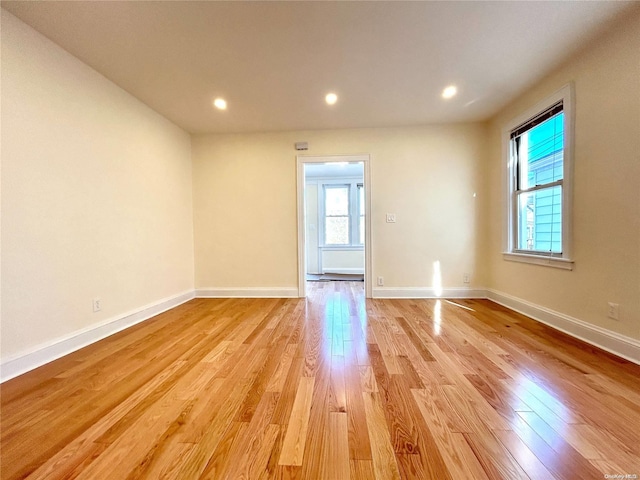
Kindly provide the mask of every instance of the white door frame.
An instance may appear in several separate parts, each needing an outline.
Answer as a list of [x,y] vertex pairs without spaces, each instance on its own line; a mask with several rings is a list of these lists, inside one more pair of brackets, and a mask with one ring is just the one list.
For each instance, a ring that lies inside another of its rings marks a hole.
[[371,274],[372,270],[371,255],[371,193],[370,170],[370,155],[365,153],[360,155],[335,155],[315,156],[297,155],[297,210],[298,220],[297,224],[298,234],[298,296],[302,298],[306,297],[306,244],[305,221],[305,179],[304,168],[305,164],[316,163],[363,163],[364,175],[365,203],[365,244],[364,248],[365,258],[364,276],[365,282],[365,298],[372,298],[372,291]]

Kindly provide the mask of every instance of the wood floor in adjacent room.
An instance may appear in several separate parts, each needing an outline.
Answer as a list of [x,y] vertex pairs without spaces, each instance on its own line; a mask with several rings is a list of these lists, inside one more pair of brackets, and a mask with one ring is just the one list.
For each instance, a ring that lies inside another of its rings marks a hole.
[[6,383],[1,386],[1,478],[96,479],[159,478],[192,479],[294,478],[301,479],[603,479],[607,475],[640,475],[640,367],[603,353],[486,300],[364,300],[362,282],[310,282],[308,299],[195,299],[155,318]]

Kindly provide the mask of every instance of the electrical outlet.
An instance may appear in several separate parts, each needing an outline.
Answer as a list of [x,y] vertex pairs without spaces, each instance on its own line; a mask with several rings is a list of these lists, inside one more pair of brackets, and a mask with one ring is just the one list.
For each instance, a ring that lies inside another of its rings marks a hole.
[[619,320],[619,304],[609,302],[608,305],[608,317],[615,320]]
[[463,276],[463,283],[468,284],[470,283],[470,275],[468,273],[464,273]]
[[101,311],[101,299],[99,298],[94,298],[93,301],[93,312],[97,312]]
[[396,223],[396,214],[388,213],[386,215],[386,223]]
[[383,286],[384,284],[384,280],[382,276],[378,276],[377,279],[377,285],[379,286]]

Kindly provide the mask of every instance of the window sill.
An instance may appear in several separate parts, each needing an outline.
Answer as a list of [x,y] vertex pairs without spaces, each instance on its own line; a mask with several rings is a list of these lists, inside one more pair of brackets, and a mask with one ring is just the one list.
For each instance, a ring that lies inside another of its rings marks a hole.
[[574,261],[563,258],[519,253],[503,252],[503,259],[509,261],[513,261],[522,263],[526,263],[544,266],[568,270],[573,270]]

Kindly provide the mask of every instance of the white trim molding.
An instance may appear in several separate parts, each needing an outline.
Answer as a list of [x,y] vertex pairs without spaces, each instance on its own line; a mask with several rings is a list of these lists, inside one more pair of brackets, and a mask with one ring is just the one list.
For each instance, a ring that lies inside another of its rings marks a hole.
[[640,341],[598,326],[591,324],[570,316],[504,293],[489,288],[486,292],[486,298],[515,311],[525,315],[562,332],[632,362],[640,365]]
[[206,288],[196,289],[195,294],[195,298],[298,298],[298,287],[255,287],[245,288],[239,287],[237,288]]
[[[572,227],[573,209],[573,159],[574,155],[575,91],[573,83],[569,83],[507,123],[502,129],[503,200],[504,200],[503,221],[503,259],[505,260],[573,270],[572,247],[573,239]],[[544,252],[523,251],[517,250],[517,163],[512,150],[511,132],[559,102],[562,102],[564,115],[563,160],[562,199],[562,252],[553,257]]]
[[95,325],[90,326],[72,333],[39,345],[28,350],[2,360],[0,367],[0,383],[4,382],[85,347],[96,342],[180,305],[194,298],[194,292],[190,290],[145,306],[137,310],[122,314]]
[[550,256],[536,255],[532,255],[520,253],[507,252],[503,252],[503,259],[505,260],[538,265],[542,265],[557,268],[568,270],[572,270],[574,265],[574,260]]
[[[0,383],[4,382],[103,339],[178,306],[194,298],[298,298],[298,289],[294,287],[253,287],[251,288],[207,288],[184,292],[102,322],[45,343],[2,360],[0,364]],[[373,290],[373,298],[383,299],[434,298],[485,298],[520,313],[580,340],[627,360],[640,365],[640,340],[629,337],[496,290],[480,288],[444,288],[438,295],[433,287],[378,287]]]
[[370,168],[371,156],[367,154],[355,154],[353,155],[297,155],[296,159],[297,169],[297,219],[298,241],[298,297],[306,297],[306,251],[305,218],[305,173],[304,168],[305,164],[338,162],[339,163],[363,163],[364,174],[365,202],[365,241],[364,245],[365,259],[364,269],[365,273],[365,298],[373,298],[372,285],[369,278],[373,270],[372,265],[371,220],[372,216],[371,205],[371,177]]
[[486,289],[458,288],[446,288],[436,293],[436,289],[431,287],[378,287],[373,289],[373,298],[384,299],[392,299],[413,298],[417,299],[432,298],[486,298]]
[[546,325],[631,362],[640,365],[640,340],[635,339],[533,303],[493,289],[477,288],[445,288],[437,295],[434,288],[394,287],[378,287],[373,290],[373,298],[383,299],[424,298],[485,298],[542,323]]

